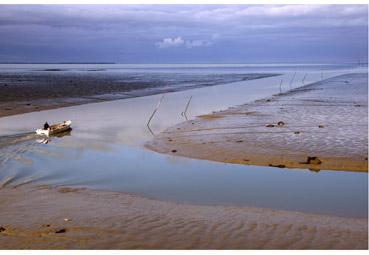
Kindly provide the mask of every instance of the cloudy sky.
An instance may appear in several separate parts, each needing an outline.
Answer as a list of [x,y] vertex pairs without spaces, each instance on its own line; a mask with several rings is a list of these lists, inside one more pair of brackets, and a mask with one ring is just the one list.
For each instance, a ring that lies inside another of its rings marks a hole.
[[368,49],[368,5],[363,5],[0,5],[0,62],[106,62],[129,63],[254,63],[277,62],[348,62],[367,61]]

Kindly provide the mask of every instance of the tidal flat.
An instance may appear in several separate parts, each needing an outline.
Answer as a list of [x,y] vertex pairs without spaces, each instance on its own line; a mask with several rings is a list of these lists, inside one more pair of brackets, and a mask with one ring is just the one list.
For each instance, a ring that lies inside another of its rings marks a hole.
[[[144,146],[165,136],[173,127],[195,123],[219,123],[232,115],[219,118],[215,116],[253,105],[271,116],[282,109],[265,105],[277,103],[287,108],[291,104],[298,108],[293,102],[310,101],[308,113],[322,105],[337,103],[329,109],[338,107],[336,118],[345,109],[356,109],[354,118],[367,107],[367,93],[354,89],[357,80],[363,79],[363,68],[327,66],[322,78],[321,66],[294,66],[252,67],[194,69],[198,72],[215,73],[278,73],[282,75],[195,88],[164,94],[164,99],[148,128],[146,123],[162,95],[152,95],[108,101],[14,115],[0,118],[0,179],[1,183],[0,238],[1,247],[12,249],[76,249],[80,248],[101,249],[212,249],[271,249],[367,249],[367,172],[326,170],[322,163],[312,171],[302,166],[281,168],[267,165],[238,164],[188,158],[181,154],[180,143],[168,153],[156,153]],[[257,124],[272,136],[283,130],[297,139],[296,127],[302,136],[311,134],[301,127],[291,125],[295,112],[288,112]],[[33,132],[46,120],[51,123],[72,119],[72,131],[63,136],[50,138],[46,145]],[[313,93],[323,92],[319,86],[342,85],[349,79],[345,95],[354,95],[344,104],[340,95],[333,95],[324,102],[312,102]],[[318,122],[311,124],[306,129],[313,128],[319,137],[328,130],[344,132],[351,127],[344,125],[331,130],[329,119],[321,118]],[[352,152],[366,145],[355,134],[365,128],[360,126],[347,134],[353,143]],[[239,121],[254,120],[255,114],[243,114]],[[283,115],[284,127],[266,127],[269,123],[275,126]],[[182,113],[192,95],[192,99],[185,117]],[[277,101],[285,96],[297,97],[286,101]],[[230,139],[230,143],[244,144],[238,140]],[[357,99],[358,107],[352,104],[353,97]],[[310,86],[319,88],[304,92]],[[325,135],[330,142],[336,140]],[[331,154],[338,154],[340,147]]]

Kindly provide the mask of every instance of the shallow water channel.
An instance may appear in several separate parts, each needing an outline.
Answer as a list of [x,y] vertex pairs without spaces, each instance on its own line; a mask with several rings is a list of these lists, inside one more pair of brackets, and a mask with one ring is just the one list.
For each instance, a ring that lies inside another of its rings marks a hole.
[[[302,77],[308,72],[305,84],[321,80],[321,71],[312,69],[304,70],[290,68],[285,70],[278,70],[282,75],[263,79],[238,82],[165,94],[164,98],[148,129],[146,124],[161,95],[148,96],[69,107],[0,118],[0,181],[3,186],[14,186],[29,183],[33,184],[64,185],[132,193],[158,199],[197,204],[209,204],[259,207],[336,215],[348,217],[367,217],[367,194],[368,182],[366,173],[322,170],[318,173],[300,169],[285,169],[227,164],[163,155],[145,149],[142,145],[156,134],[177,123],[185,121],[185,117],[181,115],[190,97],[193,96],[186,115],[189,119],[204,114],[249,102],[270,96],[279,92],[280,79],[285,79],[284,90],[302,85]],[[72,119],[73,130],[61,137],[51,137],[47,144],[40,143],[42,139],[33,134],[34,130],[47,121],[52,123],[67,119]],[[336,70],[332,68],[324,72],[324,79],[348,72],[342,69]],[[295,72],[297,72],[291,86],[286,82],[291,80]]]

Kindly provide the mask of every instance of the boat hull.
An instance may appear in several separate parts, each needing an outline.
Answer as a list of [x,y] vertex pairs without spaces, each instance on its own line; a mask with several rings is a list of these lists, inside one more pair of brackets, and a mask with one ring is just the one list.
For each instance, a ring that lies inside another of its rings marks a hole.
[[68,121],[64,121],[64,122],[60,124],[56,124],[49,127],[50,128],[46,130],[44,129],[37,129],[35,134],[48,136],[60,133],[68,130],[71,129],[71,122],[69,119]]

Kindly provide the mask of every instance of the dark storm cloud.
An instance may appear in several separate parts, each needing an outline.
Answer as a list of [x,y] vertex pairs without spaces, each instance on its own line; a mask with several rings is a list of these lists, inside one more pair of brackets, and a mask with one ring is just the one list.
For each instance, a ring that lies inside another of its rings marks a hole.
[[1,5],[0,10],[0,61],[111,61],[131,63],[158,62],[247,62],[270,61],[353,61],[367,57],[367,5],[361,5],[152,5]]

